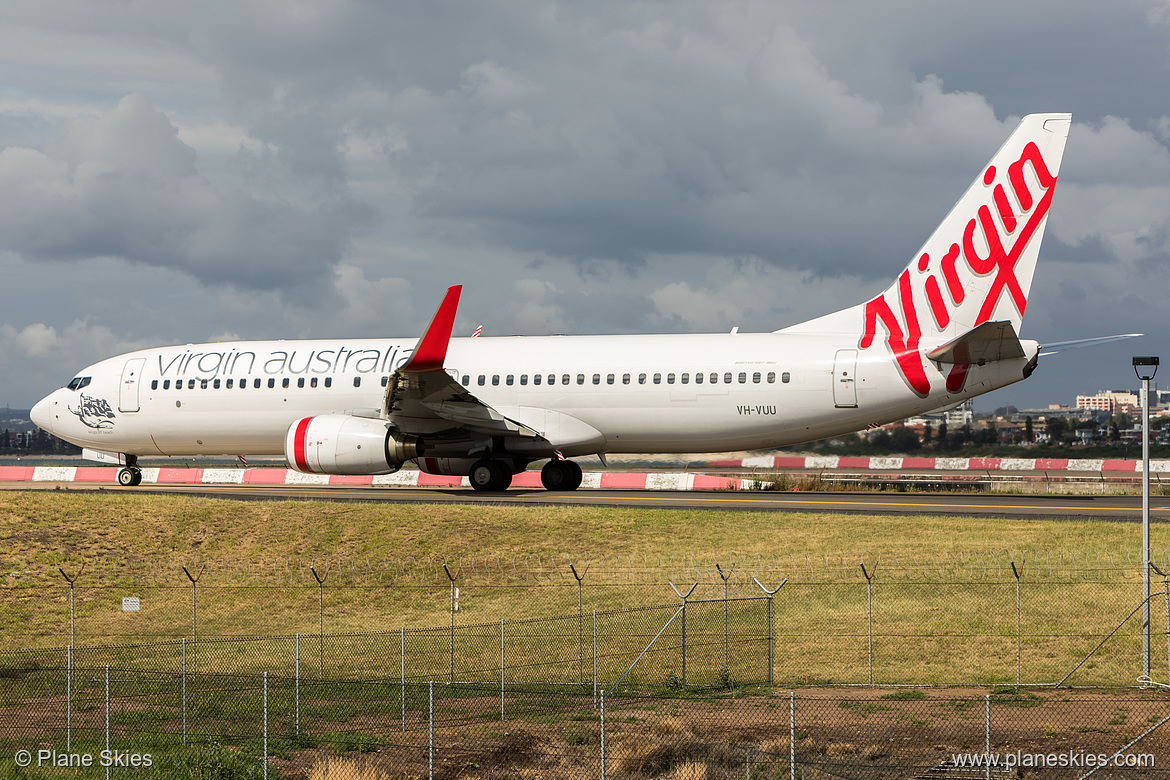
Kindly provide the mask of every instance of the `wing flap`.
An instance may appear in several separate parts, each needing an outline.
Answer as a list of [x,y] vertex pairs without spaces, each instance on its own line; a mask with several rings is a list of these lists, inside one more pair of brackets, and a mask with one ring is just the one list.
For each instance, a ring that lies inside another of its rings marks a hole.
[[1025,357],[1025,352],[1011,322],[1007,321],[984,322],[955,339],[927,353],[927,358],[940,363],[976,365],[981,365],[991,362]]

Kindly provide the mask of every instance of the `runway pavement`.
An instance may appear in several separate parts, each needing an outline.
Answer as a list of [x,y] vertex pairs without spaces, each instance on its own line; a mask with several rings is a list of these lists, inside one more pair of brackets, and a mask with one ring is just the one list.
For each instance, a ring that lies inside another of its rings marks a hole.
[[[747,512],[813,512],[870,514],[919,514],[1059,519],[1092,519],[1137,522],[1141,519],[1141,496],[1045,494],[857,492],[820,492],[810,493],[755,491],[585,490],[563,493],[521,487],[498,493],[481,493],[464,487],[418,488],[332,485],[144,485],[134,488],[93,484],[39,482],[35,483],[4,483],[3,489],[115,493],[194,495],[240,500],[300,500],[442,504],[447,503],[522,506],[598,506],[651,509],[659,508]],[[1170,497],[1151,497],[1151,522],[1166,522],[1170,517]]]

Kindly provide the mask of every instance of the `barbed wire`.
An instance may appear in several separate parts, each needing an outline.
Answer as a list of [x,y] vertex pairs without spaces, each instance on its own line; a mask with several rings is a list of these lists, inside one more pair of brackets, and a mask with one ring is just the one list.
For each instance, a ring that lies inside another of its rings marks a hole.
[[[881,581],[933,582],[1014,581],[1019,571],[1025,581],[1106,581],[1136,579],[1143,575],[1141,551],[1105,551],[1057,549],[1018,549],[991,551],[955,552],[914,551],[881,553],[858,551],[823,554],[763,554],[591,555],[544,554],[516,555],[477,553],[455,556],[396,557],[278,556],[256,558],[190,555],[143,558],[105,556],[0,572],[7,586],[58,579],[58,565],[77,568],[83,563],[85,585],[184,585],[183,566],[205,568],[199,587],[236,586],[316,585],[311,569],[331,571],[331,587],[360,586],[429,586],[449,583],[443,567],[462,571],[461,582],[483,585],[577,586],[571,565],[582,571],[588,567],[584,585],[621,585],[681,583],[723,584],[717,566],[730,571],[728,582],[731,586],[750,587],[754,578],[764,582],[838,582],[863,580],[862,564]],[[1170,567],[1170,548],[1157,548],[1150,557],[1163,569]]]

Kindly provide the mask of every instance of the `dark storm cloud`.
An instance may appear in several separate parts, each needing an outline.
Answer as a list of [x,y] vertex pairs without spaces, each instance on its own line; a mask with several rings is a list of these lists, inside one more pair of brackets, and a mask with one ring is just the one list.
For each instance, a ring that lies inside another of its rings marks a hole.
[[78,118],[45,150],[8,146],[0,155],[0,245],[35,260],[60,261],[106,256],[120,257],[135,263],[175,268],[209,285],[227,284],[260,290],[275,286],[296,291],[318,280],[342,254],[344,218],[325,210],[309,213],[288,204],[256,198],[242,191],[217,189],[197,172],[195,151],[178,140],[174,126],[142,96],[132,94],[103,116]]

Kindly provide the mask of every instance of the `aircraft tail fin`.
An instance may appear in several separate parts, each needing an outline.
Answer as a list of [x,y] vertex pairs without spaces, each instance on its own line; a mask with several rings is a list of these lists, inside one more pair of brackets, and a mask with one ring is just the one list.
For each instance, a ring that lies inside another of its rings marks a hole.
[[874,347],[875,341],[885,341],[909,386],[924,398],[931,388],[925,371],[924,354],[962,337],[964,348],[975,348],[989,337],[989,330],[976,330],[988,323],[1006,323],[1017,342],[1071,121],[1070,113],[1027,115],[888,289],[865,303],[782,331],[787,332],[859,332],[862,351]]

